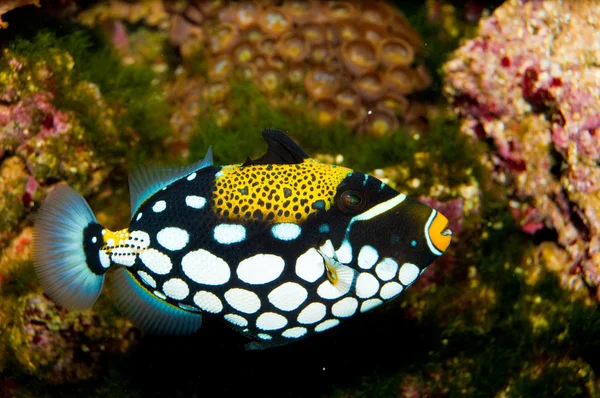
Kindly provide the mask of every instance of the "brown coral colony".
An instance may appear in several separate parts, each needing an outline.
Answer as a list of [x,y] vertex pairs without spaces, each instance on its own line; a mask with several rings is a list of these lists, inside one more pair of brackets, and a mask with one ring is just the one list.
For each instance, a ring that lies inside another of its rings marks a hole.
[[[359,132],[378,136],[392,133],[402,122],[409,100],[405,97],[424,88],[431,82],[424,65],[418,65],[414,58],[422,43],[419,36],[409,25],[397,9],[383,2],[305,1],[284,1],[276,4],[257,1],[228,2],[220,1],[189,2],[183,9],[166,7],[172,14],[171,42],[179,48],[184,58],[193,55],[189,48],[208,49],[209,83],[223,82],[234,75],[251,78],[263,91],[274,94],[286,87],[305,87],[308,104],[322,124],[342,119],[347,126]],[[197,41],[195,45],[189,45],[188,40]]]

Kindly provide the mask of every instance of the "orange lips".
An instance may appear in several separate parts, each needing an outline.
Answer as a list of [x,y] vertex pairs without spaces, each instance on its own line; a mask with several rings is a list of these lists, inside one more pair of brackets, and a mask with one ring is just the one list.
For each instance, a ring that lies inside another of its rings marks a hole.
[[441,251],[445,251],[449,245],[451,241],[452,236],[452,232],[446,228],[448,224],[448,220],[445,216],[438,212],[437,213],[429,228],[428,232],[432,243]]

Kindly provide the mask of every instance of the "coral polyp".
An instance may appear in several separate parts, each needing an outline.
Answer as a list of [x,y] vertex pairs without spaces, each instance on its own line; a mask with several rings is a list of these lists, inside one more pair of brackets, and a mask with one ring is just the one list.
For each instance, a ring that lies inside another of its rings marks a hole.
[[[209,66],[208,79],[220,81],[235,76],[242,76],[253,80],[264,92],[280,94],[279,104],[286,108],[285,98],[295,97],[294,90],[305,89],[309,106],[319,105],[316,114],[329,116],[317,118],[322,121],[340,117],[339,112],[323,112],[323,102],[344,109],[354,107],[351,119],[363,114],[363,110],[385,109],[394,113],[390,126],[410,125],[411,121],[404,118],[403,106],[387,106],[382,102],[401,95],[407,101],[406,96],[427,88],[430,82],[426,68],[418,56],[422,46],[421,38],[410,26],[399,10],[385,2],[305,1],[253,1],[231,2],[209,2],[190,2],[181,8],[171,7],[171,42],[178,47],[183,58],[193,58],[194,50],[209,49],[203,54]],[[343,79],[344,87],[349,87],[360,96],[361,101],[336,97]],[[237,67],[229,70],[227,55]],[[291,91],[288,96],[281,91]],[[292,83],[290,88],[284,81]]]

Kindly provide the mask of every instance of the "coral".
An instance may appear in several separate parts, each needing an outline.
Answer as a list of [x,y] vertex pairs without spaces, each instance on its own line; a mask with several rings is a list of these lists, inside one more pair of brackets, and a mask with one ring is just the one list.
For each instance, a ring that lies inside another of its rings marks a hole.
[[462,130],[468,135],[493,142],[487,161],[496,179],[509,188],[512,197],[511,210],[525,232],[532,234],[545,229],[556,231],[557,247],[566,254],[560,273],[565,286],[580,286],[571,280],[573,273],[594,290],[600,282],[600,121],[597,114],[600,107],[600,44],[600,5],[595,1],[565,2],[553,1],[524,3],[510,0],[496,10],[493,15],[481,21],[477,37],[466,42],[443,68],[447,75],[445,91],[454,108],[462,117]]
[[[420,37],[396,8],[383,1],[372,4],[356,2],[271,2],[253,1],[231,2],[226,1],[206,2],[189,1],[177,3],[165,2],[165,8],[170,13],[170,42],[177,48],[185,63],[197,62],[199,53],[206,67],[206,89],[210,92],[213,84],[221,85],[229,78],[244,78],[253,80],[261,90],[274,98],[273,105],[291,107],[288,97],[296,98],[296,93],[302,93],[315,119],[324,125],[340,119],[347,120],[347,126],[360,134],[384,136],[396,131],[400,125],[412,125],[412,120],[406,116],[408,106],[418,102],[408,97],[427,88],[432,80],[421,60],[423,43]],[[114,1],[104,5],[99,5],[81,14],[80,20],[93,25],[104,19],[132,21],[124,6]],[[223,103],[221,112],[234,115],[228,104],[230,96],[226,91],[220,96],[204,98],[212,105]],[[353,97],[351,102],[343,102],[347,96]]]
[[[86,194],[95,190],[108,173],[99,171],[107,165],[100,159],[91,157],[90,143],[84,138],[85,130],[80,119],[73,111],[57,108],[52,86],[57,83],[56,79],[64,72],[67,76],[74,66],[70,54],[56,50],[50,62],[44,63],[25,59],[13,51],[5,49],[3,53],[4,61],[0,73],[0,96],[6,101],[0,108],[0,120],[4,128],[0,139],[0,149],[6,157],[0,163],[2,175],[0,202],[5,210],[2,214],[3,235],[10,236],[23,218],[43,197],[48,181],[68,180]],[[73,85],[71,94],[77,98],[91,96],[90,101],[98,102],[98,111],[104,114],[102,99],[98,97],[98,88],[89,82]],[[105,113],[105,127],[102,131],[108,139],[116,139],[117,131]],[[44,185],[40,191],[40,183]],[[96,172],[101,173],[95,177]]]
[[1,17],[4,14],[13,9],[21,7],[28,5],[35,5],[36,7],[40,7],[40,3],[39,0],[4,0],[0,6],[0,28],[7,28],[9,23],[4,22]]
[[[125,173],[128,162],[134,163],[157,151],[159,142],[168,130],[167,104],[157,90],[151,85],[152,73],[138,67],[123,66],[119,58],[108,45],[95,42],[90,33],[75,29],[65,37],[42,31],[31,37],[17,39],[1,50],[0,67],[0,199],[0,322],[0,370],[7,368],[18,375],[24,373],[56,383],[86,379],[96,375],[102,368],[100,360],[108,353],[125,352],[133,342],[132,325],[112,312],[108,315],[101,315],[106,305],[96,306],[94,311],[72,313],[59,309],[39,294],[40,289],[32,265],[30,248],[33,214],[46,195],[57,183],[65,181],[84,195],[113,195],[113,200],[126,204],[117,214],[128,214],[127,202],[110,187],[109,180]],[[0,383],[0,396],[11,381],[2,379]],[[107,221],[101,211],[98,216]]]
[[133,325],[129,322],[121,319],[107,322],[90,310],[82,312],[69,312],[60,308],[41,295],[33,293],[20,298],[15,309],[15,323],[10,331],[9,344],[14,353],[16,361],[25,369],[43,379],[56,383],[84,380],[93,376],[101,365],[101,359],[107,355],[127,351],[134,341]]
[[[85,55],[88,40],[80,34],[73,34],[67,42],[47,34],[40,34],[30,41],[16,41],[13,47],[4,49],[2,63],[0,67],[0,97],[4,100],[0,110],[0,120],[3,125],[3,133],[0,137],[0,156],[16,156],[23,161],[26,171],[33,179],[19,180],[22,187],[18,195],[27,207],[31,205],[32,196],[37,190],[36,182],[44,184],[48,181],[67,180],[85,194],[95,191],[110,170],[107,166],[121,163],[125,157],[135,156],[129,152],[129,143],[139,141],[143,133],[148,141],[153,141],[165,134],[166,117],[166,107],[153,109],[157,118],[153,121],[143,114],[158,101],[155,93],[147,89],[151,81],[145,80],[144,71],[135,70],[125,73],[119,70],[119,62],[114,54],[99,54],[110,69],[106,71],[97,68],[92,71],[85,69],[87,61],[99,62],[96,58]],[[146,104],[138,102],[138,94],[146,100]],[[66,50],[73,49],[74,56]],[[13,182],[12,190],[17,189]],[[111,159],[104,158],[110,154]]]
[[138,23],[143,21],[146,25],[165,28],[168,24],[168,15],[161,0],[145,0],[137,2],[131,2],[116,0],[111,0],[108,2],[85,10],[78,15],[79,20],[87,25],[93,25],[116,19],[124,20],[130,23]]

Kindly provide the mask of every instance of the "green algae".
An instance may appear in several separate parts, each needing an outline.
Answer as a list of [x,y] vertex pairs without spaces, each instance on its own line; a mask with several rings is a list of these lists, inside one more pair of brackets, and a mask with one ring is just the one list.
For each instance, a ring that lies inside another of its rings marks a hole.
[[[63,110],[73,111],[80,119],[82,128],[81,133],[87,141],[91,143],[99,155],[109,159],[116,159],[124,155],[135,162],[141,161],[170,131],[168,120],[169,109],[162,93],[156,83],[155,74],[150,68],[123,64],[121,59],[105,37],[97,33],[78,27],[68,29],[60,34],[50,30],[40,30],[31,37],[19,36],[12,40],[9,47],[14,54],[27,60],[30,65],[42,66],[46,65],[52,70],[55,96],[54,102],[57,107]],[[82,81],[96,84],[99,92],[81,86]],[[38,90],[29,82],[22,82],[21,87],[27,89]],[[107,128],[116,131],[116,135],[106,132]],[[111,126],[107,126],[109,118]],[[130,151],[133,146],[136,150]]]
[[[469,175],[481,176],[483,171],[478,162],[478,157],[482,154],[483,146],[459,133],[456,117],[441,117],[430,120],[430,127],[427,132],[420,134],[403,128],[386,137],[373,137],[354,134],[339,121],[323,126],[310,117],[307,108],[300,108],[291,112],[275,108],[269,101],[268,97],[249,81],[231,82],[230,107],[235,113],[227,125],[221,127],[210,108],[201,117],[196,128],[197,134],[189,141],[193,160],[201,158],[208,147],[212,145],[216,164],[242,163],[246,156],[258,157],[265,151],[265,145],[258,132],[263,128],[277,128],[290,134],[309,153],[343,154],[343,164],[358,170],[365,171],[392,165],[406,165],[425,181],[425,186],[431,186],[434,181],[442,181],[452,186],[457,186],[468,181]],[[430,154],[430,161],[421,165],[415,159],[415,154],[421,152]]]
[[0,295],[5,298],[9,296],[16,297],[33,291],[38,288],[39,284],[33,265],[33,261],[23,261],[13,262],[9,271],[6,275],[6,280],[0,287]]

